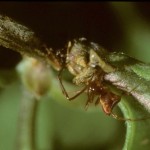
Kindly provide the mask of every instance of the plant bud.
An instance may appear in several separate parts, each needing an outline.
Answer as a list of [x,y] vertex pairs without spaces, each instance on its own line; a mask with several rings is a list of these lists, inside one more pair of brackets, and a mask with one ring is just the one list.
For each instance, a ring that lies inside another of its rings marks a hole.
[[48,67],[44,64],[36,59],[28,57],[24,57],[22,61],[17,65],[17,70],[20,75],[22,82],[25,88],[30,92],[38,99],[40,99],[42,95],[43,96],[49,91],[50,85],[50,71]]

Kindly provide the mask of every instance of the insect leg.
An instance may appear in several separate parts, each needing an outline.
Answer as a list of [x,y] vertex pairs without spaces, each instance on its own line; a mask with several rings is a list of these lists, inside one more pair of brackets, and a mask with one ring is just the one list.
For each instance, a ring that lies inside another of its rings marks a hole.
[[140,121],[148,119],[150,119],[150,116],[148,116],[141,118],[134,118],[136,119],[130,118],[126,118],[120,117],[112,112],[111,111],[111,116],[116,119],[122,121]]
[[75,94],[74,96],[70,97],[67,92],[62,82],[61,74],[62,74],[63,69],[61,70],[60,71],[58,75],[58,78],[62,92],[66,97],[68,100],[73,100],[74,99],[84,92],[87,88],[87,86],[86,86]]

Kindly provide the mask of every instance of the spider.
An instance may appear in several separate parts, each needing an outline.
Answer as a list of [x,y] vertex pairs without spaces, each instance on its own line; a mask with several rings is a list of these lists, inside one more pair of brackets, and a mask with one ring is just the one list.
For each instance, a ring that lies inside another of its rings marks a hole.
[[[105,54],[106,52],[98,45],[94,43],[88,43],[86,39],[85,38],[81,38],[77,40],[75,40],[71,43],[70,41],[68,44],[66,56],[66,63],[64,68],[63,66],[59,73],[58,77],[63,94],[65,95],[68,100],[72,100],[84,92],[86,92],[88,97],[87,100],[86,105],[90,104],[88,103],[93,103],[96,96],[95,105],[96,105],[100,103],[105,113],[105,114],[110,115],[112,114],[112,111],[115,105],[120,101],[121,97],[111,92],[109,88],[106,85],[104,79],[105,71],[110,72],[116,70],[108,64],[107,64],[99,57],[98,53],[99,53],[103,54],[101,56]],[[61,75],[62,72],[65,67],[74,75],[73,82],[73,83],[77,85],[84,84],[84,88],[77,92],[74,96],[70,97],[64,87],[62,82]],[[104,63],[102,64],[99,63]]]

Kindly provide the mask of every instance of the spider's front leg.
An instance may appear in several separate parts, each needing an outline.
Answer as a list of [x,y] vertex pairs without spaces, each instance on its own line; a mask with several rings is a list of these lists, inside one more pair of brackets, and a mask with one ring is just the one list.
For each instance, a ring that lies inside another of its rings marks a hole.
[[59,82],[62,92],[68,100],[73,100],[74,99],[84,92],[87,88],[87,86],[86,86],[82,89],[76,92],[76,94],[70,97],[67,92],[62,82],[62,75],[61,77],[62,73],[63,69],[59,72],[58,77]]

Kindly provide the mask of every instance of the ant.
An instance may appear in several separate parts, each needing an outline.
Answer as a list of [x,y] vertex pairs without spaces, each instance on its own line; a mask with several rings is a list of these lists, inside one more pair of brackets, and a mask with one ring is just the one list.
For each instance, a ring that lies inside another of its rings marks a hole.
[[[50,64],[55,70],[59,71],[58,75],[58,79],[63,93],[68,100],[72,100],[84,92],[86,92],[88,97],[86,104],[86,107],[89,103],[93,103],[96,97],[95,105],[101,104],[102,107],[106,115],[112,115],[115,119],[122,120],[134,120],[132,121],[140,120],[144,119],[127,119],[119,117],[112,112],[113,109],[118,103],[121,99],[121,96],[117,95],[110,90],[107,85],[105,77],[108,73],[115,72],[117,67],[111,65],[111,64],[108,60],[109,53],[105,49],[101,47],[97,44],[92,42],[88,42],[85,38],[81,38],[72,42],[69,42],[66,48],[62,49],[56,51],[51,48],[47,48],[47,46],[37,37],[33,31],[26,27],[18,23],[12,19],[6,16],[0,15],[0,45],[4,46],[4,47],[12,49],[24,55],[25,54],[31,57],[37,58],[42,61],[45,61],[48,65]],[[74,96],[70,97],[64,87],[62,81],[61,74],[66,67],[70,73],[74,75],[73,83],[77,85],[83,84],[84,88],[77,92]],[[121,55],[124,57],[126,55]]]

